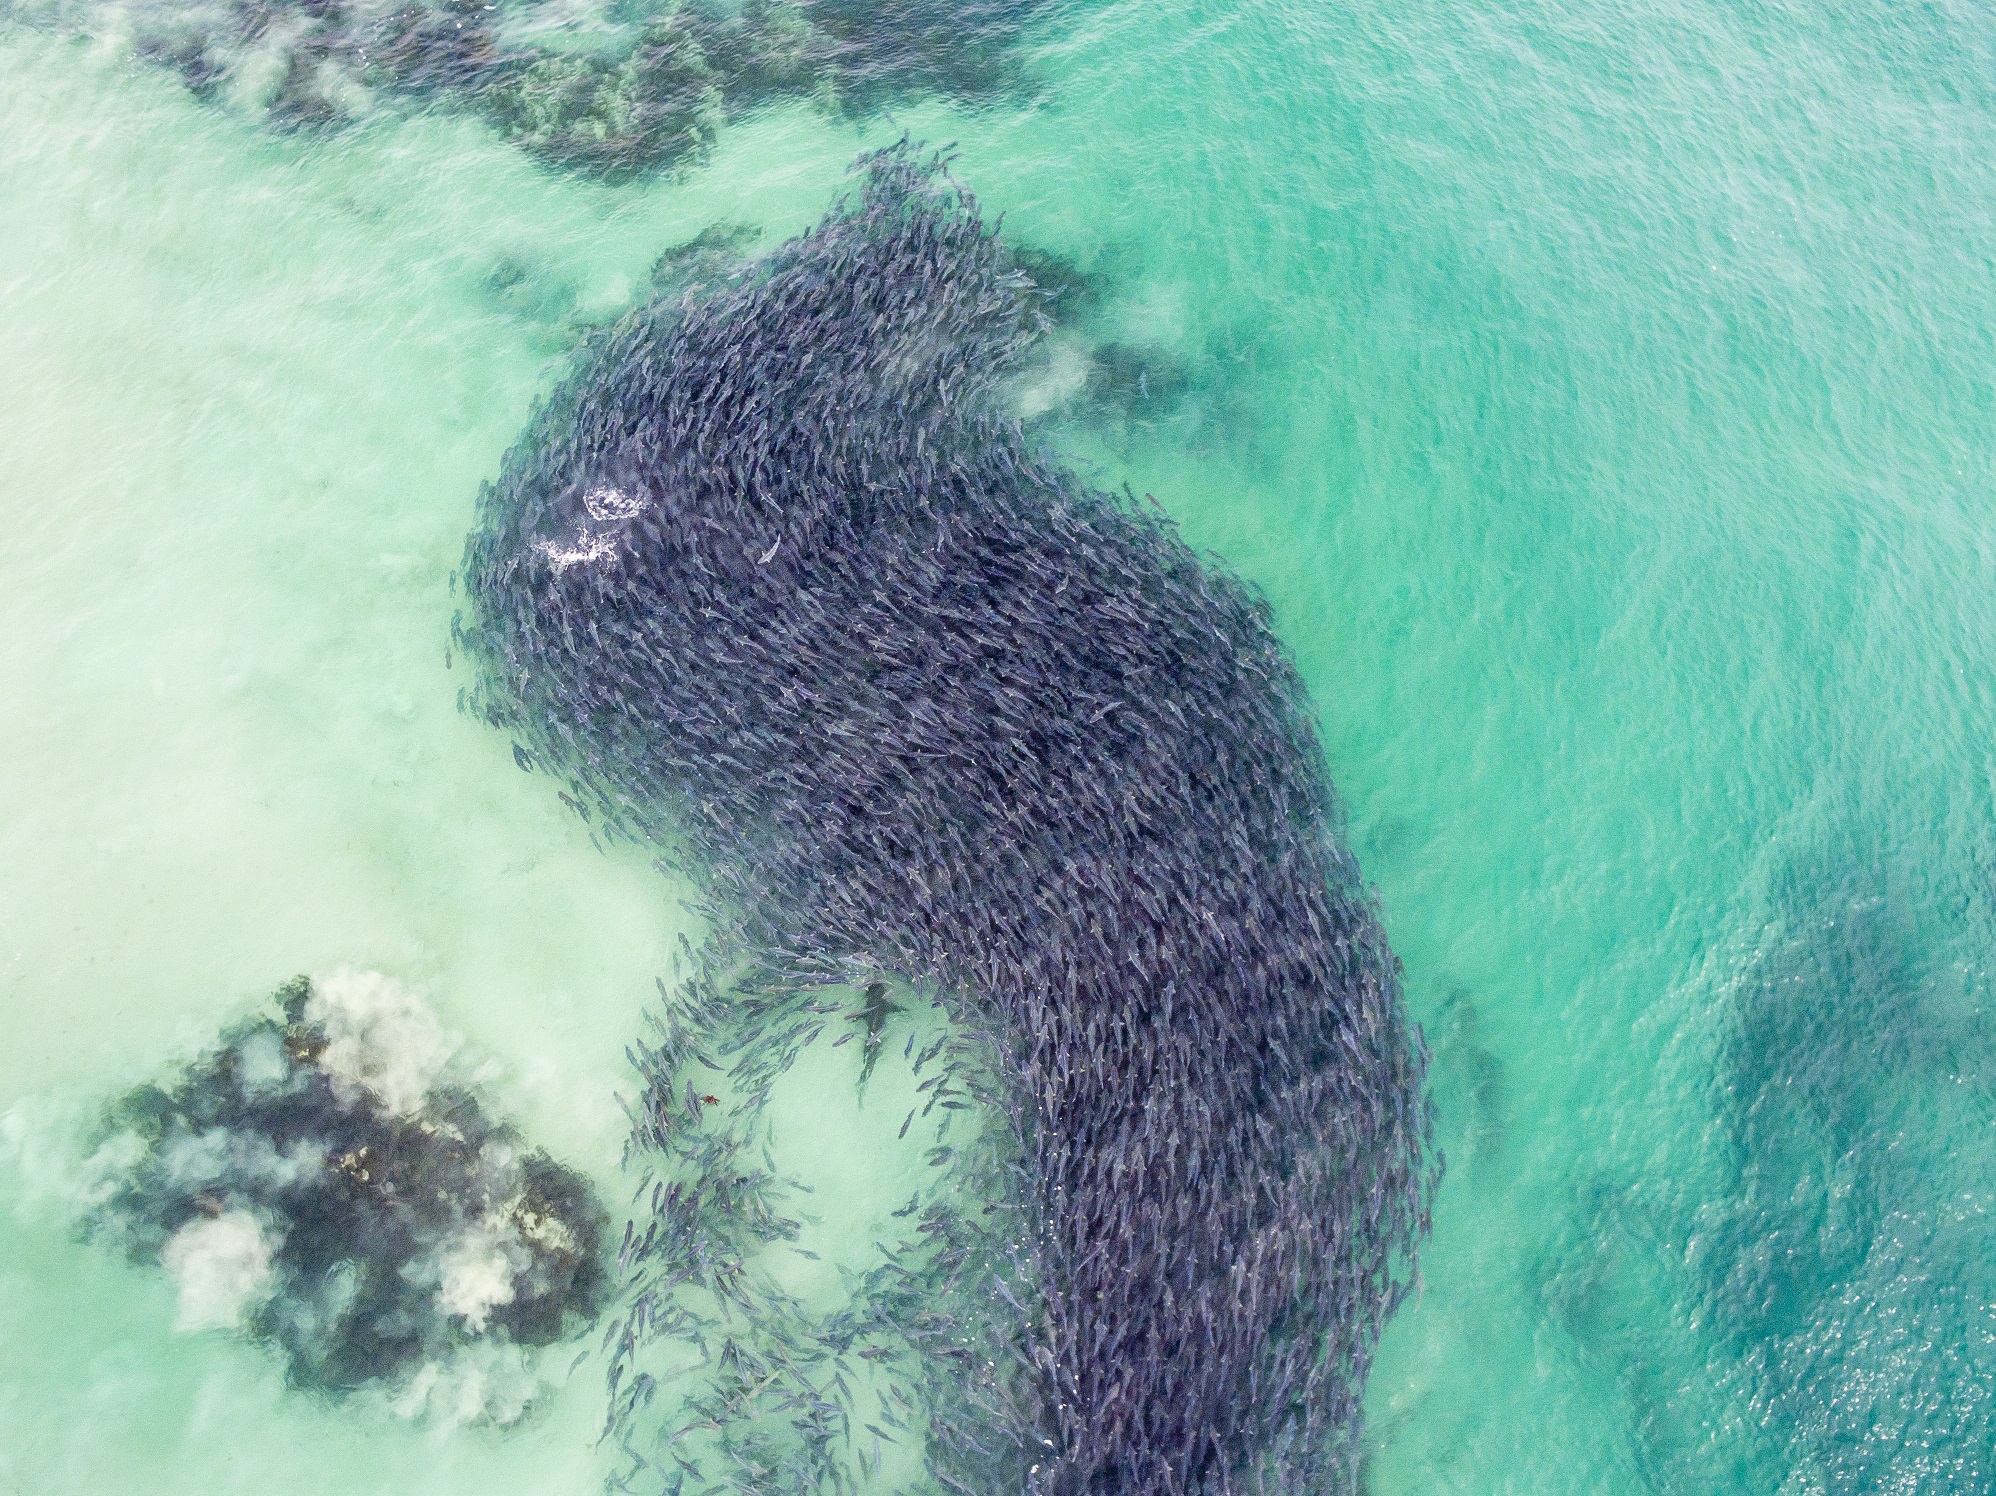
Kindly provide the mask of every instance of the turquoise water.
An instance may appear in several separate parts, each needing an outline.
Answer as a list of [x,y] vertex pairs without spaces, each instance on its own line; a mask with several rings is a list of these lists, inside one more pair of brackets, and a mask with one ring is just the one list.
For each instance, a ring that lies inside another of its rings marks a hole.
[[[616,185],[550,172],[469,113],[377,111],[334,133],[285,132],[133,59],[124,11],[0,27],[0,497],[15,529],[1,556],[0,1094],[15,1209],[0,1218],[0,1491],[195,1490],[596,1491],[607,1469],[598,1374],[556,1346],[540,1410],[509,1428],[288,1394],[274,1361],[224,1332],[176,1332],[172,1285],[72,1235],[65,1120],[197,1049],[291,973],[372,967],[420,989],[521,1128],[622,1201],[624,1048],[687,920],[642,855],[602,851],[495,735],[454,711],[449,584],[477,494],[580,330],[641,297],[659,252],[723,221],[787,234],[823,208],[856,150],[902,133],[960,142],[958,169],[1015,237],[1101,272],[1094,336],[1142,346],[1178,383],[1114,416],[1070,411],[1055,439],[1099,478],[1153,492],[1191,538],[1264,587],[1315,694],[1331,764],[1429,1042],[1448,1167],[1418,1295],[1390,1326],[1368,1394],[1373,1492],[1987,1490],[1996,1474],[1996,1255],[1991,1249],[1996,833],[1996,555],[1986,534],[1996,423],[1996,20],[1970,7],[1300,7],[1098,4],[1035,19],[1026,87],[977,104],[909,97],[859,121],[799,97],[726,124],[704,162]],[[870,1241],[921,1166],[890,1146],[912,1078],[890,1053],[861,1108],[852,1046],[800,1067],[777,1122],[789,1157],[818,1183],[824,1243]]]

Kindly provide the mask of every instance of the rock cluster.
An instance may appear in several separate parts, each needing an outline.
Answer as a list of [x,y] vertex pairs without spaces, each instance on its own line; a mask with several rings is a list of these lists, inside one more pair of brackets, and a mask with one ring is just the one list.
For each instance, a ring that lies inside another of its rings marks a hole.
[[[197,97],[234,100],[281,124],[327,127],[361,115],[382,102],[467,109],[491,121],[504,136],[543,162],[616,180],[667,167],[706,150],[726,119],[779,97],[805,97],[828,109],[865,113],[897,97],[936,92],[967,101],[989,97],[1018,81],[1017,47],[1039,0],[895,0],[885,5],[839,0],[706,0],[629,10],[618,19],[567,13],[558,0],[158,0],[120,9],[142,55],[173,69]],[[82,25],[95,26],[87,0],[23,0],[26,14],[81,12]]]
[[278,992],[283,1017],[248,1020],[166,1085],[141,1086],[110,1108],[98,1157],[115,1165],[89,1224],[140,1259],[160,1261],[177,1281],[183,1328],[240,1328],[279,1347],[296,1387],[345,1392],[373,1383],[396,1387],[477,1344],[544,1345],[574,1330],[600,1308],[606,1279],[601,1239],[607,1219],[586,1180],[525,1143],[448,1076],[451,1047],[426,1011],[400,986],[377,975],[342,972],[315,985],[300,977]]

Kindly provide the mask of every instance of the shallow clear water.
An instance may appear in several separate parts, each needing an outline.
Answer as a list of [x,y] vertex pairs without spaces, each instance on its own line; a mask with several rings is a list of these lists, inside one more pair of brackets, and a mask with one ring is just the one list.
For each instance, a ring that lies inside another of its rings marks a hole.
[[[60,1122],[190,1053],[292,973],[372,966],[421,988],[525,1131],[622,1200],[624,1048],[687,920],[642,855],[602,851],[498,736],[455,711],[450,582],[477,495],[577,334],[640,296],[659,252],[721,221],[787,234],[815,217],[859,148],[909,131],[960,144],[958,171],[1014,236],[1106,276],[1098,333],[1175,356],[1184,387],[1060,431],[1075,462],[1155,494],[1191,538],[1264,587],[1315,694],[1331,763],[1428,1039],[1448,1165],[1419,1294],[1391,1325],[1369,1391],[1372,1491],[1962,1491],[1996,1483],[1996,1047],[1987,987],[1996,920],[1996,548],[1988,535],[1996,410],[1996,20],[1974,7],[1282,4],[1090,4],[1035,24],[1030,91],[973,108],[917,97],[858,123],[793,100],[726,126],[708,162],[616,186],[547,171],[463,114],[379,115],[329,135],[277,132],[137,61],[116,21],[0,26],[0,570],[0,1096],[14,1209],[0,1216],[0,1491],[197,1490],[596,1491],[602,1383],[586,1362],[527,1422],[503,1431],[287,1394],[275,1363],[228,1335],[177,1333],[166,1279],[76,1240],[65,1221]],[[910,1079],[891,1053],[863,1109],[850,1046],[799,1069],[777,1123],[820,1192],[826,1242],[868,1242],[918,1167],[889,1146]]]

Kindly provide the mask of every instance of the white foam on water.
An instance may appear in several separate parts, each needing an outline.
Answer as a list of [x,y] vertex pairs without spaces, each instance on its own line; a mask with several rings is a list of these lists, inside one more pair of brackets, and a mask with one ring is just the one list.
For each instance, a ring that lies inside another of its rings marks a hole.
[[166,1179],[179,1188],[197,1188],[211,1183],[219,1185],[253,1183],[283,1188],[320,1173],[324,1167],[324,1150],[300,1138],[281,1152],[263,1132],[212,1128],[197,1135],[172,1137],[159,1147],[159,1164]]
[[328,1043],[319,1061],[343,1101],[356,1102],[363,1091],[372,1094],[388,1112],[401,1115],[413,1114],[456,1050],[456,1041],[445,1034],[432,1013],[403,985],[381,973],[342,969],[316,980],[304,1011],[306,1021],[323,1027]]
[[235,1210],[189,1222],[170,1238],[161,1252],[161,1263],[174,1281],[179,1295],[174,1328],[183,1331],[241,1328],[250,1307],[272,1287],[272,1243],[258,1219],[247,1211]]
[[488,1217],[447,1244],[438,1255],[437,1269],[439,1281],[436,1303],[444,1313],[460,1317],[471,1334],[484,1333],[491,1309],[514,1301],[516,1275],[532,1261],[512,1223]]
[[238,1047],[236,1076],[246,1091],[256,1092],[280,1089],[291,1077],[291,1066],[279,1035],[270,1030],[261,1030],[254,1033]]
[[588,491],[583,498],[584,508],[594,520],[609,521],[629,519],[642,512],[646,505],[644,496],[611,486],[599,486]]
[[607,535],[594,534],[584,531],[574,546],[560,546],[545,540],[538,543],[538,548],[554,567],[557,573],[566,572],[571,566],[590,564],[603,560],[614,552],[614,544]]
[[1052,336],[1047,342],[1044,360],[1018,384],[1015,395],[1017,413],[1021,419],[1030,420],[1074,402],[1086,388],[1090,367],[1088,354],[1073,338]]

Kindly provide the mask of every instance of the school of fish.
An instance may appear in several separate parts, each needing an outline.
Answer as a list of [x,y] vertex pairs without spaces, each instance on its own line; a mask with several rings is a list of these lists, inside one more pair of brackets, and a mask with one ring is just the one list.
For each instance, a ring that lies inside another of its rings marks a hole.
[[[578,374],[544,406],[484,493],[462,572],[468,604],[455,632],[477,675],[466,704],[514,737],[521,765],[555,772],[594,827],[646,841],[700,887],[732,969],[868,988],[868,1044],[888,1019],[884,986],[944,994],[965,1026],[991,1036],[996,1089],[1019,1158],[1015,1271],[992,1276],[994,1323],[1018,1310],[988,1427],[971,1438],[930,1430],[928,1468],[957,1490],[1214,1495],[1354,1488],[1362,1389],[1380,1329],[1411,1283],[1437,1177],[1422,1039],[1403,1011],[1399,969],[1349,851],[1304,686],[1256,593],[1184,543],[1154,504],[1089,488],[1021,433],[1008,387],[1044,329],[1044,298],[940,159],[905,143],[861,159],[856,184],[815,227],[756,260],[635,313],[585,351]],[[706,1097],[653,1084],[637,1134],[646,1149],[697,1123]]]

